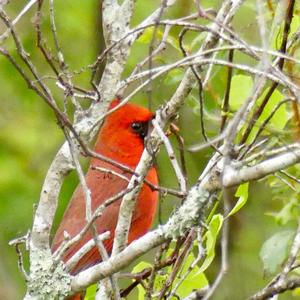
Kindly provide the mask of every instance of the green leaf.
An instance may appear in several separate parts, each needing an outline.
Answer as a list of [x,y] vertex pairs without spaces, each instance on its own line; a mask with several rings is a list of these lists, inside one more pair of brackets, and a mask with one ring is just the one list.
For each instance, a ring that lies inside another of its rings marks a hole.
[[240,185],[235,194],[236,197],[240,197],[239,198],[235,205],[231,211],[228,215],[228,217],[238,212],[246,203],[248,199],[248,194],[249,182],[247,182],[245,183]]
[[[163,286],[164,285],[167,278],[168,278],[168,274],[164,274],[163,272],[158,272],[160,273],[156,274],[154,285],[154,290],[160,290]],[[132,273],[138,273],[142,271],[147,268],[151,268],[152,266],[151,264],[143,261],[141,262],[133,268]],[[140,284],[136,287],[138,288],[138,300],[143,300],[145,295],[145,291],[144,287]]]
[[[192,292],[196,285],[198,289],[208,285],[208,281],[204,273],[199,273],[199,267],[196,265],[187,276],[177,289],[176,294],[181,297],[185,297]],[[154,291],[159,291],[164,285],[171,272],[173,267],[171,266],[163,270],[160,270],[156,275],[154,285]],[[180,274],[185,274],[195,259],[193,252],[191,252],[187,258],[184,266]],[[146,268],[152,267],[152,265],[146,262],[141,262],[133,268],[132,273],[137,273],[142,271]],[[138,300],[143,300],[145,295],[145,290],[142,285],[138,285]],[[174,280],[173,287],[180,281],[180,276]],[[175,250],[169,249],[167,256]],[[214,220],[214,225],[211,226],[216,225]]]
[[[277,90],[275,90],[269,100],[260,118],[259,117],[259,122],[263,122],[272,112],[275,108],[284,98],[284,96]],[[279,108],[274,115],[270,121],[271,124],[275,126],[276,129],[281,130],[284,128],[288,120],[288,115],[286,107],[286,105],[284,102]],[[266,95],[268,91],[264,91],[266,92],[260,97],[259,101]]]
[[175,70],[171,70],[167,75],[164,80],[164,83],[167,85],[172,85],[176,84],[182,80],[184,73],[185,72],[181,69],[173,69]]
[[[145,44],[149,44],[151,41],[153,37],[154,32],[154,28],[152,27],[148,27],[150,28],[145,29],[143,33],[137,40],[137,41],[142,43]],[[160,30],[157,30],[156,33],[158,36],[159,38],[159,34]]]
[[287,257],[289,247],[291,242],[294,235],[294,231],[290,230],[286,230],[284,231],[278,232],[265,241],[261,249],[260,253],[260,257],[263,263],[264,269],[267,275],[271,275],[275,273],[279,267]]
[[297,32],[299,30],[300,26],[300,16],[296,14],[294,14],[292,20],[290,28],[290,33],[289,31],[290,36],[291,36]]
[[300,288],[295,288],[292,292],[293,297],[299,297],[300,295]]
[[[143,261],[138,264],[132,269],[132,273],[138,273],[142,271],[146,268],[150,268],[153,266],[149,263]],[[137,286],[138,290],[138,300],[144,300],[145,290],[141,284],[140,284]]]
[[[253,141],[258,131],[259,127],[271,114],[275,108],[284,98],[282,94],[277,90],[275,90],[270,98],[257,122],[257,124],[252,130],[249,136],[248,141],[250,143]],[[273,116],[269,122],[269,124],[274,126],[274,129],[278,130],[282,130],[285,126],[289,118],[286,102],[278,108]],[[258,100],[258,103],[261,103],[265,96],[268,92],[268,89],[264,91],[264,92]]]
[[250,95],[252,90],[253,84],[252,78],[250,76],[242,75],[236,75],[232,77],[230,93],[230,105],[231,109],[236,110],[238,110],[245,101]]
[[[244,75],[235,75],[232,79],[231,89],[230,94],[230,105],[233,110],[238,110],[250,94],[253,86],[253,82],[251,77]],[[259,119],[257,124],[261,124],[268,118],[275,108],[284,98],[280,91],[275,90],[270,98],[261,115]],[[282,104],[271,119],[270,122],[277,130],[282,130],[285,126],[288,120],[288,114],[286,104]],[[252,131],[250,139],[252,141],[258,130],[257,125]],[[256,102],[261,103],[263,99],[268,92],[267,89]]]
[[195,274],[191,273],[187,276],[178,289],[176,294],[180,296],[181,298],[186,297],[197,287],[197,289],[200,289],[206,287],[204,286],[208,286],[208,281],[204,273],[201,273],[203,272]]
[[[198,289],[202,288],[208,285],[208,281],[204,273],[199,273],[199,267],[195,266],[181,284],[177,290],[176,293],[181,298],[183,298],[187,296],[192,292],[195,287]],[[195,259],[193,252],[191,252],[187,258],[183,269],[181,273],[184,274],[188,269],[194,261]],[[177,278],[174,282],[174,286],[177,284],[180,279],[181,278]]]
[[[168,278],[171,271],[169,272],[165,272],[163,270],[159,271],[156,275],[154,285],[154,291],[160,291],[164,286],[166,282],[166,281]],[[157,299],[156,297],[155,299]]]
[[299,206],[298,201],[297,199],[293,197],[286,203],[278,213],[273,213],[272,215],[275,219],[278,224],[283,225],[287,224],[288,222],[293,220],[297,220],[299,216]]
[[205,235],[206,239],[206,252],[207,254],[205,259],[198,272],[198,273],[202,273],[203,272],[209,267],[213,260],[215,256],[215,245],[217,240],[218,234],[222,226],[223,222],[223,216],[219,214],[213,216],[211,221],[209,225],[209,228]]
[[[144,30],[143,34],[136,40],[144,44],[148,44],[152,41],[154,33],[154,28],[152,27]],[[175,38],[170,35],[169,35],[166,40],[167,43],[177,50],[180,51],[180,49],[178,39]],[[156,32],[156,39],[161,40],[162,40],[163,36],[163,32],[159,29],[156,29],[155,34]]]
[[150,263],[143,261],[141,262],[135,266],[132,270],[132,273],[138,273],[142,271],[147,268],[152,268],[152,265]]
[[97,288],[97,284],[94,284],[92,285],[87,288],[86,294],[84,298],[84,300],[94,300],[96,295]]
[[[272,38],[271,41],[271,48],[278,51],[282,42],[283,39],[284,21],[285,16],[283,12],[285,10],[284,6],[284,2],[279,2],[278,6],[282,6],[282,8],[279,7],[280,15],[280,17],[276,16],[274,20],[277,20],[277,24],[275,25],[273,29],[274,33]],[[299,28],[300,24],[300,18],[298,15],[294,14],[292,20],[290,28],[289,37],[290,37],[296,33]]]

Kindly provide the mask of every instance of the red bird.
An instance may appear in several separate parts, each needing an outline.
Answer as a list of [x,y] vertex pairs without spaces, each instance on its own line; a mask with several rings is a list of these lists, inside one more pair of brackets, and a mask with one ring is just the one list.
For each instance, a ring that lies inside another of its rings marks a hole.
[[[94,150],[98,153],[103,155],[135,170],[144,149],[144,137],[147,135],[149,123],[153,117],[153,114],[145,108],[131,104],[126,104],[108,116],[100,130]],[[99,167],[114,171],[130,179],[132,175],[116,166],[102,161],[98,159],[93,158],[85,178],[88,187],[91,193],[92,203],[92,212],[109,198],[122,191],[127,187],[128,181],[118,176],[106,172],[102,172],[91,167]],[[144,235],[150,228],[154,218],[158,200],[158,193],[154,191],[146,184],[144,184],[137,199],[136,207],[133,213],[131,225],[129,233],[128,244]],[[86,224],[86,220],[85,197],[81,186],[79,185],[73,195],[53,240],[52,247],[53,252],[59,247],[64,239],[64,233],[65,231],[72,237],[79,233]],[[96,224],[98,235],[108,230],[110,233],[109,239],[103,242],[107,252],[111,253],[121,200],[120,199],[109,206],[105,209],[101,217],[97,219]],[[101,257],[96,247],[95,247],[81,258],[77,264],[71,271],[73,275],[101,261]],[[92,234],[89,230],[84,237],[67,251],[62,259],[66,262],[85,244],[92,239]],[[158,182],[156,169],[152,167],[145,178],[155,186]],[[111,104],[110,108],[114,107],[121,102],[115,99]],[[78,295],[71,299],[78,299]]]

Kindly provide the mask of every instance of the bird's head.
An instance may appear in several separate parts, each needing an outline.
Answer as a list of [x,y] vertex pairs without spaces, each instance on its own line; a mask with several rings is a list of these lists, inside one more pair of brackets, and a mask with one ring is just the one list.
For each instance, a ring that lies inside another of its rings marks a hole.
[[[144,149],[144,139],[147,135],[150,127],[150,123],[154,115],[154,114],[144,107],[128,103],[109,115],[107,117],[99,133],[98,139],[95,146],[95,151],[126,165],[135,167],[139,160]],[[110,109],[111,109],[117,106],[122,101],[116,99],[111,102]]]

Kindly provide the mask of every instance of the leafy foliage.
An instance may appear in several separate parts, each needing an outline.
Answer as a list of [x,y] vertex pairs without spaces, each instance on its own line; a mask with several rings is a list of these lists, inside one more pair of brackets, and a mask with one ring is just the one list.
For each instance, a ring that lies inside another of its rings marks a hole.
[[287,230],[281,231],[276,233],[266,240],[261,249],[260,253],[260,257],[262,261],[264,266],[264,270],[267,275],[271,275],[275,273],[286,258],[288,253],[288,250],[294,234],[293,230]]

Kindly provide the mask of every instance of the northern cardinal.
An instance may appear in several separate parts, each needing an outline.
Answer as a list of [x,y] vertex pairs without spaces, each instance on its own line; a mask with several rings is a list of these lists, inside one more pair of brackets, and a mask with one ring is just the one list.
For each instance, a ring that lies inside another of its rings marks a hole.
[[[137,166],[144,148],[144,139],[147,134],[149,123],[154,115],[148,110],[142,107],[131,104],[126,104],[108,116],[100,130],[94,149],[96,152],[116,161],[133,169]],[[90,167],[85,177],[86,183],[91,193],[93,211],[109,198],[122,191],[127,187],[128,181],[116,175],[106,172],[102,172],[94,168],[99,167],[114,171],[129,179],[133,175],[120,168],[104,162],[98,159],[93,158],[90,163]],[[66,232],[72,237],[79,233],[86,223],[86,207],[84,194],[80,184],[75,191],[64,214],[63,218],[55,235],[52,245],[52,253],[61,245]],[[158,199],[158,193],[150,188],[147,184],[143,184],[133,214],[128,240],[129,243],[145,234],[150,228],[155,215]],[[114,238],[114,232],[116,227],[121,199],[108,206],[105,210],[101,217],[97,219],[96,224],[98,235],[108,230],[110,233],[109,239],[103,242],[108,254],[111,252]],[[71,271],[73,275],[101,261],[101,257],[96,247],[95,247],[81,258],[77,264]],[[92,238],[92,234],[90,230],[80,241],[67,250],[63,258],[65,263],[71,257],[86,243]],[[155,186],[158,182],[156,169],[152,167],[145,178]],[[113,100],[110,106],[113,109],[121,100]],[[80,299],[78,294],[71,299]]]

